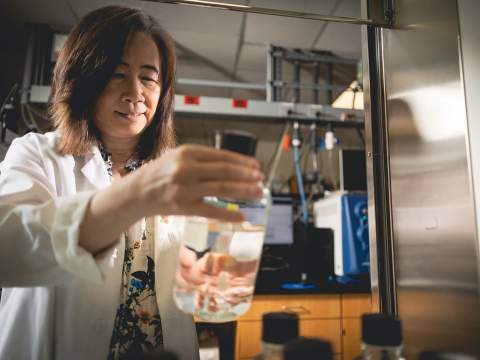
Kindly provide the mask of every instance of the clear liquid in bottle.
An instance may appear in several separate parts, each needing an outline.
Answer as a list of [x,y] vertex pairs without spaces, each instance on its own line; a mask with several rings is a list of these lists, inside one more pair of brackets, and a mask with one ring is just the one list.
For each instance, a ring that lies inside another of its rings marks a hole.
[[262,251],[265,232],[265,228],[270,206],[270,198],[268,190],[264,190],[264,196],[260,201],[251,203],[236,203],[228,202],[229,206],[238,206],[240,211],[244,213],[247,221],[240,223],[231,223],[198,217],[185,217],[184,219],[178,265],[173,293],[176,304],[182,311],[195,315],[204,321],[215,322],[231,321],[246,312],[250,306],[254,291],[255,282]]

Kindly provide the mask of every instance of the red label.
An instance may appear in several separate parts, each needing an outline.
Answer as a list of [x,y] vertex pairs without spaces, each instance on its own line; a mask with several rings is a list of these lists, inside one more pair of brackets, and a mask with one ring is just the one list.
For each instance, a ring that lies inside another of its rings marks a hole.
[[200,97],[198,96],[184,96],[184,104],[187,105],[199,105],[200,103]]
[[248,101],[244,99],[234,99],[233,98],[232,103],[233,108],[247,108],[248,106]]

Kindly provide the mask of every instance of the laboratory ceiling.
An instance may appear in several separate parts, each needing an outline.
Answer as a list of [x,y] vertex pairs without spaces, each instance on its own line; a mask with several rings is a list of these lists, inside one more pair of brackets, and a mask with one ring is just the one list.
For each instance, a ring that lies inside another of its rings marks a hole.
[[[194,6],[169,4],[150,1],[128,0],[0,0],[0,13],[19,24],[27,22],[48,24],[59,32],[66,32],[86,13],[101,6],[115,4],[137,7],[156,17],[172,35],[177,43],[179,63],[177,77],[229,81],[238,81],[261,83],[265,81],[267,52],[269,44],[288,47],[324,50],[346,57],[359,59],[361,55],[360,26],[311,20],[244,13]],[[266,8],[291,9],[298,11],[314,11],[318,14],[357,17],[360,12],[360,0],[260,0],[256,1],[229,1],[239,4],[247,4]]]

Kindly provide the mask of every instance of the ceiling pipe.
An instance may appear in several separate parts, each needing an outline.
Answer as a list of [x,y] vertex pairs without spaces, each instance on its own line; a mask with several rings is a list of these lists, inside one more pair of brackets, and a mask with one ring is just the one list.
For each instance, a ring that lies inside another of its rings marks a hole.
[[248,5],[234,4],[222,2],[199,0],[143,0],[146,1],[160,3],[167,3],[185,5],[192,5],[196,6],[217,8],[225,10],[259,14],[298,18],[334,22],[362,25],[372,25],[384,27],[389,25],[379,21],[374,21],[370,19],[363,19],[347,17],[322,15],[313,13],[309,13],[294,11],[257,7]]

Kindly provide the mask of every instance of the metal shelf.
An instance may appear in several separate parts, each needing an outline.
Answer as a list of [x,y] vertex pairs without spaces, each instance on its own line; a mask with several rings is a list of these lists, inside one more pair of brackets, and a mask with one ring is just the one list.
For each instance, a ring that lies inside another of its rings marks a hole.
[[290,122],[297,121],[301,123],[310,123],[314,122],[321,126],[329,124],[333,127],[354,128],[363,128],[364,122],[364,113],[362,110],[350,109],[341,109],[323,105],[301,104],[282,102],[271,102],[255,100],[245,100],[226,98],[198,96],[175,95],[175,113],[189,116],[193,118],[196,116],[223,119],[227,117],[232,120],[244,121],[242,120],[269,122]]
[[[334,127],[361,128],[364,123],[364,113],[362,110],[348,109],[341,109],[328,106],[312,104],[301,104],[286,102],[270,102],[264,101],[201,96],[175,95],[175,113],[181,115],[192,115],[191,118],[203,117],[207,116],[211,118],[225,119],[225,117],[234,120],[242,121],[246,120],[253,121],[280,122],[297,121],[301,123],[310,123],[315,122],[320,126],[329,124]],[[29,100],[33,103],[48,103],[50,95],[50,86],[31,86]]]

